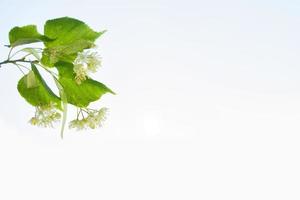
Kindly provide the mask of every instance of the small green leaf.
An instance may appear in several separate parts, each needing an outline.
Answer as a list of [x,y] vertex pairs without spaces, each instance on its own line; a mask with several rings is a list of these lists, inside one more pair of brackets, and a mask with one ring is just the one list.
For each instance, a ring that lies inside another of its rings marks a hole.
[[29,103],[34,106],[40,106],[49,105],[54,103],[55,104],[57,108],[61,109],[61,101],[59,97],[57,97],[47,85],[44,80],[41,76],[35,65],[32,64],[32,70],[28,74],[24,76],[19,80],[17,88],[22,97]]
[[78,85],[75,81],[75,75],[73,71],[73,64],[70,63],[60,62],[56,65],[59,72],[59,81],[62,86],[67,97],[68,103],[72,104],[79,107],[86,107],[92,102],[96,101],[101,98],[101,96],[107,93],[115,94],[113,91],[103,84],[97,81],[90,79],[88,79],[84,81],[80,84]]
[[43,53],[42,62],[45,66],[52,67],[59,61],[69,62],[73,62],[77,55],[77,53],[94,46],[94,41],[105,32],[96,32],[83,22],[73,18],[65,17],[46,21],[44,28],[44,33],[47,37],[52,39],[52,41],[44,41],[46,48]]
[[38,42],[45,41],[50,41],[49,38],[46,37],[38,33],[37,29],[35,25],[26,25],[28,26],[18,27],[14,27],[14,28],[10,30],[9,35],[10,46],[13,47],[20,45]]

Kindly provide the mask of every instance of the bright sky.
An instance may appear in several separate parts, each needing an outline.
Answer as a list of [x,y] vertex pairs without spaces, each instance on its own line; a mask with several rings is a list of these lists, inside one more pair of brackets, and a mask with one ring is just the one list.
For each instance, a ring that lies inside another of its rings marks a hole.
[[283,1],[257,0],[252,1],[234,0],[225,1],[219,0],[206,1],[200,0],[172,1],[102,0],[69,1],[65,0],[39,1],[14,1],[1,0],[0,61],[4,60],[8,52],[3,45],[8,43],[8,31],[14,26],[37,24],[41,33],[44,22],[49,19],[65,16],[81,19],[97,30],[109,30],[106,34],[97,41],[104,64],[95,77],[116,91],[117,96],[106,95],[97,106],[110,107],[110,115],[104,127],[95,131],[76,132],[67,130],[63,142],[59,138],[59,129],[40,129],[30,126],[27,122],[35,112],[19,95],[15,86],[22,75],[12,66],[6,66],[0,69],[0,89],[2,93],[0,103],[0,189],[0,199],[10,200],[19,199],[92,199],[163,199],[252,199],[299,199],[300,109],[300,75],[299,44],[300,1],[290,0]]

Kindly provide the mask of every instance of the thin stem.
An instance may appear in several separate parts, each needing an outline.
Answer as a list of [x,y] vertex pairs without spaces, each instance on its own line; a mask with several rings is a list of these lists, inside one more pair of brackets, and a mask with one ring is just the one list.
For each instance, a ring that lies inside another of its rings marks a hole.
[[20,59],[24,59],[28,56],[32,54],[30,53],[27,54]]
[[99,111],[97,109],[87,108],[85,108],[89,111]]
[[11,57],[10,56],[13,49],[13,48],[14,47],[10,48],[10,50],[8,54],[7,60],[9,60]]
[[77,121],[79,119],[79,115],[80,113],[78,107],[77,108]]
[[82,116],[83,119],[85,119],[84,115],[81,108],[80,107],[80,112]]
[[59,75],[58,74],[48,69],[39,63],[36,64],[40,66],[49,73],[58,81],[57,77],[55,77]]
[[25,68],[30,71],[30,69],[26,66],[22,64],[18,63],[14,63],[15,65],[22,66],[24,68]]
[[91,114],[87,111],[89,110],[81,109],[83,111],[88,114]]
[[0,62],[0,68],[1,66],[1,65],[5,64],[9,64],[10,63],[14,64],[18,62],[29,63],[37,63],[38,61],[37,60],[31,61],[25,60],[23,57],[23,59],[9,60],[10,59]]
[[25,74],[23,70],[22,70],[18,64],[13,64],[17,66],[20,71],[21,71],[24,76]]

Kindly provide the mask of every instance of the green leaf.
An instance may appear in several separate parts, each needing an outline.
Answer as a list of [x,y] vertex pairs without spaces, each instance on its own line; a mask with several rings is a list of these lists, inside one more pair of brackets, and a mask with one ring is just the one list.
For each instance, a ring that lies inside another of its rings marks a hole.
[[73,18],[65,17],[46,21],[44,28],[44,34],[53,41],[44,41],[46,48],[43,53],[42,62],[45,66],[52,67],[59,61],[69,62],[73,62],[77,55],[77,53],[94,46],[94,41],[105,32],[96,32],[83,22]]
[[29,103],[34,106],[40,106],[49,105],[52,103],[56,104],[57,108],[61,109],[61,101],[59,97],[57,97],[47,85],[34,64],[32,64],[32,70],[28,74],[24,76],[19,80],[17,88],[22,97]]
[[20,45],[38,42],[45,41],[50,41],[49,38],[46,37],[38,33],[37,29],[35,25],[26,25],[28,26],[18,27],[14,27],[14,28],[10,30],[9,35],[10,46],[13,47]]
[[73,71],[73,64],[70,63],[60,62],[56,65],[59,72],[59,81],[62,86],[67,97],[68,103],[72,104],[79,107],[86,107],[92,102],[96,101],[101,98],[101,96],[107,93],[115,94],[113,91],[103,84],[97,81],[90,79],[85,80],[81,84],[77,84],[75,81],[75,75]]

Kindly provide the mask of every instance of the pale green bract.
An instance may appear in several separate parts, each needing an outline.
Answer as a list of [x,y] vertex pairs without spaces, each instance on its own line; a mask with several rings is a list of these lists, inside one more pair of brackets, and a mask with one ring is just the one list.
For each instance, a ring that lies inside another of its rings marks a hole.
[[[63,17],[46,21],[43,34],[39,33],[35,25],[31,25],[15,27],[9,31],[9,43],[10,51],[7,59],[0,63],[0,65],[8,64],[12,64],[18,67],[24,75],[19,81],[17,88],[21,96],[30,104],[36,108],[35,116],[30,119],[30,124],[45,127],[52,127],[54,123],[61,119],[61,113],[63,113],[61,134],[62,138],[67,116],[67,104],[77,107],[77,114],[74,119],[70,122],[69,127],[79,130],[83,129],[100,127],[106,118],[105,115],[107,108],[93,109],[88,107],[91,103],[99,100],[106,93],[116,94],[104,84],[90,78],[90,74],[96,72],[101,64],[100,56],[95,49],[95,40],[101,36],[105,31],[98,32],[93,30],[82,21],[68,17]],[[50,88],[40,72],[41,70],[50,74],[57,85],[58,95]],[[42,42],[45,48],[29,47],[28,46],[16,51],[17,47],[21,48],[22,45],[33,44],[31,43]],[[22,57],[16,59],[15,56],[22,54]],[[28,69],[28,73],[23,71]]]

